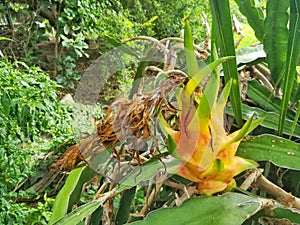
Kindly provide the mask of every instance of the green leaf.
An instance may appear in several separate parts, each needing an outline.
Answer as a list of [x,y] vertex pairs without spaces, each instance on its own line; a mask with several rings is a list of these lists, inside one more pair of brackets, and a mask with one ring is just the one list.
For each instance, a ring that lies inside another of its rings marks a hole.
[[214,70],[222,63],[227,61],[228,60],[236,58],[232,56],[227,56],[229,57],[224,57],[216,60],[203,68],[200,70],[198,70],[196,74],[191,78],[187,84],[186,83],[185,89],[188,95],[191,96],[192,93],[195,89],[201,82],[206,76],[207,76]]
[[300,157],[300,145],[294,142],[277,136],[271,135],[262,135],[260,136],[252,137],[248,140],[241,143],[237,151],[237,155],[244,158],[251,159],[257,161],[270,161],[278,166],[290,169],[296,170],[300,170],[300,163],[299,165]]
[[[218,44],[220,48],[220,53],[221,57],[230,56],[235,56],[235,50],[233,36],[231,17],[229,4],[229,0],[221,0],[223,1],[215,0],[210,0],[210,4],[212,12],[213,20],[214,25],[216,29],[217,39]],[[236,60],[232,59],[225,62],[223,62],[223,66],[224,76],[226,83],[232,78],[232,90],[230,96],[230,101],[234,111],[236,121],[239,126],[243,125],[242,124],[241,106],[240,93],[239,82],[237,68]]]
[[90,218],[90,224],[88,225],[101,225],[103,213],[103,207],[99,206],[98,208],[91,213]]
[[281,104],[280,118],[279,122],[278,131],[279,135],[282,135],[285,118],[288,108],[289,101],[290,101],[294,85],[294,82],[297,82],[297,78],[296,67],[299,59],[300,53],[300,23],[299,18],[300,8],[300,4],[299,0],[290,0],[290,13],[289,30],[289,34],[287,51],[286,64],[286,68],[283,80],[284,81],[283,90],[283,96]]
[[[204,93],[205,98],[206,97],[209,104],[209,113],[211,112],[212,108],[215,103],[216,102],[220,86],[220,73],[218,65],[210,75],[210,78],[205,88]],[[213,53],[215,60],[217,57],[217,51],[215,48]],[[200,108],[202,103],[202,98],[201,101],[199,105]],[[227,82],[227,84],[230,83],[232,82]],[[200,116],[201,118],[201,114],[200,112]]]
[[66,23],[63,29],[64,30],[64,34],[68,35],[70,31],[70,26],[67,24]]
[[[296,131],[296,136],[298,133],[300,138],[300,125],[298,123],[300,116],[300,99],[298,102],[298,106],[296,114],[294,120],[292,127],[291,125],[290,140],[291,138],[294,134]],[[299,128],[298,131],[295,129]]]
[[144,164],[140,167],[136,167],[131,173],[127,175],[119,182],[121,184],[115,189],[118,191],[122,191],[131,188],[144,181],[147,181],[154,177],[156,174],[165,172],[168,173],[172,173],[176,172],[180,165],[180,161],[174,158],[171,159],[166,162],[162,162],[155,158],[155,159],[151,160],[145,164]]
[[[263,85],[261,85],[257,80],[253,80],[249,82],[248,83],[247,95],[250,96],[248,97],[260,105],[262,108],[278,114],[280,113],[280,109],[281,101],[279,98],[274,97],[270,90]],[[289,110],[287,114],[287,118],[292,119],[294,118],[295,114],[294,112]]]
[[[196,112],[198,116],[198,119],[204,121],[208,121],[209,118],[211,114],[211,109],[212,105],[209,100],[207,95],[204,94],[201,98],[201,100],[198,107]],[[194,124],[196,123],[192,122],[190,123]]]
[[146,50],[146,52],[147,52],[145,57],[139,59],[140,61],[136,72],[135,75],[134,79],[133,84],[130,91],[129,98],[132,98],[134,94],[138,92],[139,87],[141,80],[142,77],[146,67],[148,66],[150,59],[152,59],[155,51],[155,48],[151,48]]
[[256,7],[255,4],[254,0],[235,0],[235,1],[239,7],[241,13],[246,17],[249,24],[255,32],[255,34],[258,40],[262,42],[263,41],[264,31],[264,15],[262,9]]
[[168,152],[172,155],[174,152],[176,155],[177,150],[177,146],[173,139],[170,135],[168,135],[167,142],[167,146]]
[[[251,107],[245,104],[242,104],[242,115],[244,120],[247,120],[251,114],[252,115],[254,112],[255,117],[262,117],[265,119],[259,124],[262,126],[273,130],[276,131],[278,127],[279,118],[279,114],[272,112],[268,112],[256,107]],[[291,127],[294,128],[293,136],[296,137],[300,138],[300,126],[296,123],[293,124],[293,120],[287,119],[286,120],[283,131],[284,134],[289,135],[291,132]],[[227,113],[232,116],[234,115],[233,112],[232,108],[229,106],[230,107],[226,107],[226,113]]]
[[294,209],[282,206],[277,206],[272,210],[273,214],[273,217],[277,218],[288,219],[291,223],[296,224],[300,224],[300,215],[299,210],[294,210]]
[[288,31],[287,27],[288,21],[288,12],[287,12],[289,5],[289,0],[284,1],[280,0],[273,0],[267,2],[267,6],[265,24],[265,34],[263,44],[264,42],[264,48],[267,55],[266,60],[268,64],[269,68],[271,72],[271,76],[275,84],[280,79],[280,75],[284,69],[284,66],[286,61],[286,57],[288,36]]
[[50,225],[53,224],[60,219],[69,212],[71,211],[73,205],[77,203],[79,201],[81,194],[82,188],[84,183],[91,179],[91,178],[94,173],[90,168],[86,167],[80,167],[82,168],[78,168],[71,171],[65,183],[65,184],[58,194],[55,200],[53,208],[53,213],[51,218],[49,222]]
[[4,37],[0,37],[0,41],[12,41],[12,39]]
[[150,213],[145,220],[130,223],[130,225],[146,225],[150,224],[177,225],[197,225],[201,224],[218,225],[222,224],[231,225],[240,225],[248,218],[259,210],[261,204],[257,198],[235,193],[228,193],[220,196],[206,197],[199,197],[190,199],[184,202],[180,207],[166,208],[159,209]]
[[[75,210],[65,216],[54,224],[56,225],[75,225],[79,223],[81,221],[87,216],[91,214],[98,208],[99,208],[101,203],[98,201],[95,200],[79,207]],[[53,224],[53,223],[48,222],[50,223],[48,224]]]
[[194,51],[193,39],[191,29],[188,21],[186,18],[185,22],[184,37],[184,49],[187,67],[188,69],[188,75],[189,77],[193,77],[198,71],[198,66],[196,58],[196,55]]
[[116,219],[115,224],[117,225],[121,225],[126,223],[129,217],[130,212],[130,208],[133,197],[134,198],[136,190],[136,186],[132,188],[124,191],[120,200],[120,202],[118,212],[116,216]]
[[228,144],[231,144],[235,142],[239,141],[243,138],[259,125],[264,118],[260,118],[253,121],[254,114],[253,116],[253,113],[250,117],[240,130],[237,136],[232,139]]
[[141,62],[140,62],[136,71],[133,84],[131,89],[130,91],[129,98],[132,98],[134,94],[138,92],[139,87],[141,80],[142,77],[146,67],[148,66],[149,62],[147,61],[143,61]]
[[228,82],[227,83],[223,89],[221,94],[219,98],[217,103],[224,106],[224,108],[227,101],[228,97],[230,93],[231,85],[232,81],[231,80]]
[[266,56],[266,54],[264,50],[263,51],[263,46],[262,44],[254,47],[247,47],[239,49],[236,52],[236,56],[237,64],[240,65],[246,65],[244,64],[250,65],[254,65],[262,61],[263,61]]

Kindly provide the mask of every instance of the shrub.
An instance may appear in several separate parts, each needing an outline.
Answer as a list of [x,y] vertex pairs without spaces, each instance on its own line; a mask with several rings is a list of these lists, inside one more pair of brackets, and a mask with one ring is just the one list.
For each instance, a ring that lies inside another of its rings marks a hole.
[[[49,76],[36,67],[29,67],[25,64],[21,62],[10,63],[6,58],[1,58],[0,61],[0,157],[0,172],[2,175],[0,178],[0,208],[4,209],[0,214],[0,224],[20,223],[20,221],[24,223],[29,219],[32,209],[25,203],[18,204],[14,203],[12,199],[16,198],[18,194],[13,191],[18,183],[22,181],[27,177],[35,172],[35,167],[38,163],[37,156],[49,151],[68,138],[72,135],[71,117],[67,107],[60,105],[55,92],[57,87],[56,83],[50,80]],[[42,211],[49,207],[40,202],[36,210]]]

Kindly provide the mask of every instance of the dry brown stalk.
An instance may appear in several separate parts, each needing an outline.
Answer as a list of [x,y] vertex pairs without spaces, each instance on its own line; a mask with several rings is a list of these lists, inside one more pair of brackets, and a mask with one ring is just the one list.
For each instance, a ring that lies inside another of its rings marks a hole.
[[255,168],[248,171],[250,172],[247,178],[243,184],[241,186],[242,189],[247,190],[250,186],[249,184],[256,187],[260,190],[264,191],[271,196],[276,200],[286,206],[295,208],[300,209],[300,199],[287,192],[267,179],[266,177],[262,175],[261,170]]

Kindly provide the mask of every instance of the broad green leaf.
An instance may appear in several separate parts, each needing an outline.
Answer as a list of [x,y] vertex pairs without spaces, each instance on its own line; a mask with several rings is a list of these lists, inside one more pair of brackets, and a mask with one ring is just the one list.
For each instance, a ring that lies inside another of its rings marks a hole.
[[[278,114],[279,116],[280,110],[281,100],[278,98],[274,97],[270,90],[263,85],[261,85],[257,80],[253,80],[249,82],[248,83],[247,95],[250,96],[248,97],[257,103],[264,109]],[[294,118],[295,114],[294,112],[289,110],[287,114],[287,118],[292,120]]]
[[250,65],[254,65],[264,60],[266,56],[266,54],[264,50],[263,51],[263,46],[261,43],[260,45],[253,47],[247,47],[239,49],[236,51],[236,55],[237,65],[243,65],[245,64]]
[[266,60],[268,64],[269,68],[271,72],[271,76],[275,84],[280,79],[280,75],[284,69],[284,64],[285,66],[287,48],[288,34],[287,23],[288,25],[288,12],[287,12],[289,5],[289,1],[287,0],[284,1],[280,0],[267,1],[266,17],[264,26],[265,30],[265,34],[263,44],[264,42],[264,49],[267,55]]
[[257,198],[235,193],[228,193],[220,196],[206,197],[199,197],[190,199],[186,201],[179,207],[157,209],[149,214],[145,220],[130,223],[130,225],[151,225],[155,224],[172,225],[197,225],[201,224],[218,225],[222,224],[231,225],[240,225],[248,218],[257,212],[261,206],[260,202]]
[[260,135],[262,136],[251,137],[250,140],[245,141],[240,144],[237,152],[237,156],[258,161],[270,161],[278,166],[290,169],[296,170],[300,170],[300,163],[299,165],[300,157],[300,145],[294,142],[277,136],[271,135]]
[[297,82],[297,78],[296,67],[299,59],[300,53],[300,22],[299,18],[300,8],[300,4],[299,0],[290,0],[290,11],[289,32],[288,45],[287,50],[286,65],[286,69],[284,74],[283,83],[284,81],[283,90],[283,98],[282,100],[278,130],[279,135],[282,135],[285,118],[288,110],[288,105],[290,101],[294,85],[294,82]]
[[82,221],[84,218],[93,213],[96,209],[100,207],[101,203],[98,201],[95,200],[79,207],[75,210],[65,216],[54,224],[55,225],[75,225]]
[[124,177],[119,183],[120,183],[118,187],[115,189],[118,191],[122,191],[131,188],[144,181],[148,181],[152,178],[157,174],[166,172],[167,173],[175,173],[179,167],[180,165],[180,161],[174,158],[173,158],[165,162],[161,162],[160,160],[156,159],[151,160],[145,164],[139,167],[139,166],[135,168],[132,172]]
[[[254,112],[255,117],[262,117],[265,119],[259,124],[262,126],[273,130],[276,131],[278,127],[279,118],[279,114],[272,112],[268,112],[256,107],[251,107],[245,104],[242,104],[242,115],[244,120],[247,120]],[[296,137],[300,138],[300,125],[296,124],[293,124],[293,121],[289,119],[286,119],[283,131],[284,134],[289,135],[291,132],[291,127],[295,126],[293,136]],[[226,107],[226,111],[229,115],[233,116],[233,112],[231,107]]]
[[[221,57],[230,56],[235,56],[235,50],[233,36],[231,17],[229,4],[229,0],[221,0],[223,1],[215,0],[210,0],[210,4],[212,12],[213,22],[216,29],[217,41],[220,48],[220,53]],[[236,60],[232,59],[222,63],[223,66],[224,76],[226,83],[232,78],[232,90],[230,96],[230,101],[234,111],[236,121],[239,126],[243,125],[242,124],[241,106],[240,93],[239,82],[237,68]]]
[[198,66],[196,58],[196,55],[194,51],[193,39],[191,29],[188,21],[187,18],[185,22],[184,37],[184,49],[187,67],[188,69],[188,76],[191,77],[195,75],[198,71]]
[[56,197],[53,208],[53,213],[51,218],[49,222],[50,225],[53,224],[60,219],[69,212],[71,211],[73,205],[77,203],[78,202],[81,195],[83,184],[91,179],[91,178],[94,173],[90,168],[86,167],[80,167],[82,168],[77,168],[71,171],[65,183],[65,184]]
[[258,40],[262,42],[263,41],[264,31],[264,15],[262,9],[256,7],[255,4],[254,0],[235,0],[235,1],[239,7],[241,13],[246,17],[249,24],[255,32],[255,34]]
[[284,218],[288,219],[291,223],[296,224],[300,224],[300,214],[299,210],[297,210],[290,208],[282,206],[276,206],[272,211],[274,216],[272,217],[279,218]]

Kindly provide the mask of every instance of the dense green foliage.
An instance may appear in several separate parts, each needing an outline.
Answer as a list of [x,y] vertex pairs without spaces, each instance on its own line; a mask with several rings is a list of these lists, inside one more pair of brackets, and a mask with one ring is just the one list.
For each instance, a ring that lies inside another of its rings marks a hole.
[[48,203],[38,203],[38,209],[31,209],[25,204],[15,204],[13,199],[17,198],[18,194],[13,191],[17,185],[29,176],[35,174],[35,166],[39,163],[37,159],[39,155],[43,155],[71,136],[72,130],[71,118],[67,108],[59,104],[56,93],[57,84],[50,80],[49,76],[36,67],[29,67],[25,64],[21,62],[10,63],[7,59],[1,57],[0,66],[0,85],[1,89],[0,94],[1,103],[0,108],[0,169],[1,173],[0,182],[0,196],[1,200],[0,205],[1,210],[0,217],[0,224],[7,224],[14,223],[23,224],[30,223],[30,221],[37,220],[42,222],[45,218],[40,213],[46,213],[48,207]]
[[[183,18],[188,17],[194,29],[194,37],[197,42],[202,42],[206,34],[206,27],[201,21],[202,13],[206,14],[210,21],[210,13],[208,7],[204,0],[200,1],[191,0],[187,1],[154,1],[150,0],[112,1],[108,0],[104,1],[84,0],[77,1],[63,0],[50,1],[41,0],[31,4],[27,1],[12,1],[0,8],[0,15],[6,16],[10,16],[13,22],[21,22],[23,25],[16,30],[15,40],[23,44],[24,48],[19,54],[24,57],[28,64],[37,63],[44,69],[48,70],[55,75],[58,83],[74,89],[75,85],[81,77],[82,73],[77,71],[76,62],[80,57],[88,57],[87,50],[88,46],[88,42],[93,42],[100,46],[100,54],[103,54],[108,49],[112,47],[106,40],[107,36],[120,40],[141,35],[148,36],[152,36],[160,39],[171,36],[179,36],[183,25]],[[49,40],[51,41],[55,40],[56,44],[55,48],[51,50],[54,55],[50,58],[50,63],[54,63],[54,67],[49,68],[45,63],[40,61],[40,57],[44,54],[49,54],[41,49],[34,48],[35,45]],[[60,51],[60,42],[64,50]],[[6,15],[8,7],[10,14]],[[22,36],[27,36],[28,38],[24,40]]]

